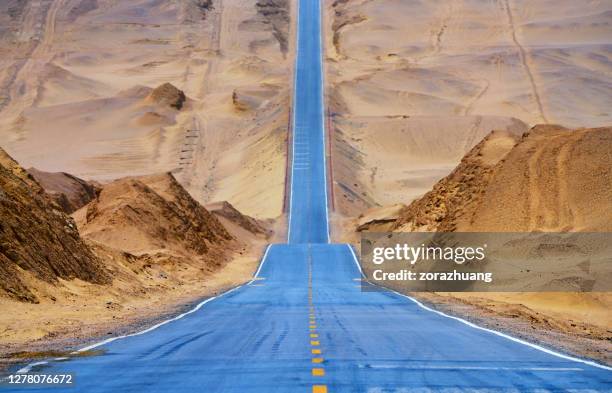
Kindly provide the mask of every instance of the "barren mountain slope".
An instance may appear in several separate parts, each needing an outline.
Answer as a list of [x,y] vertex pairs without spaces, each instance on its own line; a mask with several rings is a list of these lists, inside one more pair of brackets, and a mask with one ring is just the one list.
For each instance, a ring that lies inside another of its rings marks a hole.
[[326,2],[326,60],[330,123],[333,143],[332,156],[336,208],[340,215],[354,216],[369,208],[407,202],[423,194],[439,179],[449,173],[463,155],[493,129],[523,131],[538,123],[555,123],[574,128],[608,126],[612,120],[609,104],[612,99],[612,70],[609,47],[612,8],[608,2],[595,2],[499,0],[487,2],[464,1],[330,0]]
[[507,134],[493,133],[486,138],[464,157],[458,167],[448,176],[438,182],[432,190],[403,210],[393,229],[403,231],[515,231],[612,231],[612,213],[612,128],[602,128],[569,130],[556,126],[537,126],[517,141]]
[[244,215],[228,202],[226,200],[222,202],[218,202],[206,205],[206,208],[222,222],[226,228],[230,225],[227,224],[231,223],[253,234],[267,235],[271,235],[270,230],[266,228],[266,223]]
[[95,284],[109,284],[110,277],[99,258],[95,255],[80,237],[73,220],[62,212],[44,192],[37,182],[0,148],[0,289],[3,295],[22,301],[35,302],[40,301],[28,283],[27,276],[31,275],[47,283],[56,284],[59,279],[71,279],[78,278]]
[[[256,269],[268,231],[263,225],[230,207],[222,209],[231,212],[231,220],[223,223],[192,198],[170,173],[136,178],[125,178],[105,185],[89,204],[76,212],[73,219],[62,212],[52,199],[55,195],[46,194],[34,178],[0,150],[0,310],[0,363],[38,356],[36,353],[6,354],[24,350],[33,351],[72,347],[102,335],[129,331],[169,313],[174,313],[186,304],[248,280]],[[75,187],[83,186],[82,181],[71,175],[35,172],[51,190],[72,193]],[[82,229],[80,237],[75,220]],[[251,227],[234,223],[252,223]]]
[[29,168],[27,171],[43,188],[67,214],[70,214],[92,201],[100,190],[100,185],[89,183],[70,174],[62,172],[60,173],[56,172],[54,173],[41,171],[35,168]]
[[196,201],[179,185],[171,174],[165,174],[136,178],[127,178],[118,180],[104,186],[98,197],[75,215],[82,236],[101,244],[137,255],[163,253],[178,255],[201,257],[209,253],[212,247],[217,253],[221,253],[221,247],[232,238],[218,220]]

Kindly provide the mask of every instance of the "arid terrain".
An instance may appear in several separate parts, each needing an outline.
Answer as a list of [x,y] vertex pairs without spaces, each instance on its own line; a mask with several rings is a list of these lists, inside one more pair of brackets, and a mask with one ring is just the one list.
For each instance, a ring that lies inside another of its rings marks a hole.
[[0,317],[3,363],[46,354],[51,350],[71,347],[98,337],[126,332],[164,316],[174,313],[201,298],[248,281],[259,263],[261,252],[271,233],[266,224],[241,214],[226,202],[205,208],[192,198],[170,173],[120,179],[97,187],[94,198],[79,204],[80,209],[69,216],[57,201],[76,200],[86,182],[68,175],[36,171],[37,178],[58,184],[63,177],[73,182],[73,187],[64,187],[59,198],[58,191],[46,192],[38,181],[7,155],[0,150],[0,182],[3,192],[0,207],[2,226],[0,233],[0,306],[2,310]]
[[471,150],[452,173],[434,185],[433,189],[401,211],[391,230],[405,231],[512,232],[612,232],[612,168],[612,127],[571,130],[556,126],[537,126],[521,136],[495,131],[490,134]]
[[[0,2],[0,193],[0,357],[7,362],[45,356],[98,338],[129,332],[185,309],[196,301],[248,280],[257,266],[265,243],[284,239],[287,148],[293,81],[295,0],[191,0],[168,2],[149,0],[10,0]],[[324,51],[333,241],[356,243],[362,231],[612,231],[612,114],[611,5],[604,1],[503,0],[479,1],[324,0]],[[611,293],[430,293],[418,295],[421,299],[467,319],[575,353],[611,362]]]
[[569,128],[607,126],[612,120],[609,106],[611,92],[609,33],[612,22],[610,4],[605,2],[537,1],[500,0],[488,2],[461,1],[331,0],[326,2],[326,41],[328,100],[332,131],[336,210],[343,215],[356,215],[368,208],[408,202],[431,188],[436,181],[450,172],[465,153],[493,129],[520,133],[537,124],[559,124]]
[[[405,206],[374,209],[355,220],[357,231],[498,232],[611,232],[612,212],[612,131],[610,127],[571,130],[555,126],[536,126],[526,134],[517,135],[504,131],[493,131],[465,155],[457,167],[447,176],[438,181],[429,192]],[[500,328],[515,334],[572,352],[610,362],[612,351],[610,328],[612,320],[609,310],[612,305],[612,295],[608,292],[576,293],[560,292],[524,293],[464,292],[460,293],[419,293],[414,295],[439,307],[491,327]],[[529,247],[525,244],[512,250],[519,254]]]
[[[229,200],[240,210],[259,218],[276,218],[281,214],[284,186],[285,146],[291,73],[290,32],[290,9],[288,0],[257,2],[242,0],[189,0],[180,2],[85,0],[4,1],[0,6],[0,144],[24,166],[52,172],[67,172],[84,179],[105,181],[121,177],[171,171],[196,199],[202,202]],[[163,98],[165,82],[184,92],[184,103],[173,106]],[[150,94],[157,87],[163,88],[160,94]]]
[[[326,46],[327,86],[335,212],[334,239],[357,243],[360,231],[609,231],[612,216],[611,137],[612,73],[609,32],[612,25],[612,8],[605,2],[537,1],[500,0],[491,2],[455,1],[436,2],[383,0],[331,0],[326,2]],[[452,313],[553,346],[563,345],[565,350],[610,361],[610,316],[612,298],[609,293],[507,293],[417,294],[422,299]]]
[[2,169],[18,172],[3,179],[3,186],[16,187],[10,201],[22,203],[17,211],[8,204],[2,214],[3,227],[0,335],[2,354],[14,359],[36,357],[37,352],[74,346],[102,336],[127,332],[182,309],[197,300],[249,280],[257,266],[265,245],[282,225],[289,104],[292,68],[291,15],[294,11],[287,0],[189,0],[180,2],[87,0],[11,0],[0,4],[0,145],[10,156],[3,154]]

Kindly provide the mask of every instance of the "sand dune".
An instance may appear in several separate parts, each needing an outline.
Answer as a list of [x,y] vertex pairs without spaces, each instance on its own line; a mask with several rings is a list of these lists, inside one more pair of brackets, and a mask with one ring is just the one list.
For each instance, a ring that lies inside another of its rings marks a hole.
[[[219,184],[228,172],[227,151],[244,165],[243,157],[266,155],[265,167],[275,169],[269,174],[275,176],[284,170],[284,136],[279,127],[286,131],[289,71],[290,6],[288,1],[278,0],[255,3],[243,0],[159,2],[154,0],[115,1],[103,0],[50,0],[0,3],[0,54],[0,143],[23,164],[47,171],[69,172],[86,179],[107,181],[118,177],[172,171],[197,199],[203,202],[228,199],[255,215],[274,218],[281,214],[284,186],[266,173],[255,181],[231,168],[232,174],[240,176],[257,195],[265,195],[269,203],[264,209],[238,198],[243,191],[242,184],[233,190]],[[140,102],[145,91],[139,85],[151,89],[171,82],[191,100],[176,113],[160,111],[158,103]],[[267,140],[275,154],[264,154],[259,139]],[[237,103],[232,100],[234,92],[238,98]]]
[[[158,103],[146,100],[151,89],[142,88],[128,90],[111,97],[92,99],[57,105],[29,108],[23,112],[19,126],[12,130],[19,136],[19,140],[11,144],[11,149],[25,165],[52,171],[64,171],[71,167],[79,176],[89,179],[105,180],[128,175],[145,174],[173,163],[169,161],[169,145],[178,145],[182,140],[183,132],[176,126],[176,122],[183,114],[166,103]],[[157,123],[143,120],[143,116],[151,117],[155,113],[159,119]]]
[[[379,83],[387,79],[395,91],[425,94],[420,100],[416,95],[413,105],[423,105],[422,99],[452,100],[456,104],[469,106],[469,113],[516,117],[531,125],[544,122],[558,123],[569,127],[606,125],[612,120],[606,104],[610,99],[609,29],[612,23],[610,6],[604,2],[592,2],[587,5],[573,2],[535,2],[503,0],[482,4],[465,1],[437,2],[404,2],[388,0],[375,2],[361,1],[337,1],[330,4],[328,47],[329,65],[335,80],[360,84],[376,78]],[[406,70],[422,77],[420,86],[415,88],[412,78],[393,79],[398,70]],[[573,100],[562,102],[557,95],[573,90],[590,99],[586,101]],[[442,106],[438,114],[447,114],[456,107]],[[339,27],[337,21],[354,20],[349,24]],[[408,106],[403,114],[419,114]],[[405,15],[419,15],[406,24]]]
[[112,94],[112,90],[104,84],[83,76],[77,75],[53,63],[48,63],[45,66],[40,77],[46,82],[40,87],[36,101],[36,105],[41,107],[58,105],[105,97]]
[[612,198],[612,128],[603,128],[570,130],[555,126],[537,126],[520,138],[512,134],[496,132],[488,136],[463,158],[458,167],[447,177],[441,180],[422,198],[415,201],[402,212],[393,229],[403,231],[467,231],[484,232],[495,231],[518,232],[541,231],[547,232],[585,231],[603,232],[612,230],[612,210],[609,205]]
[[335,123],[335,130],[333,162],[337,206],[340,212],[351,215],[372,207],[406,202],[423,194],[440,178],[449,173],[463,155],[494,128],[503,129],[518,136],[527,129],[525,124],[516,119],[479,116],[427,116],[405,117],[401,116],[371,117],[353,116],[349,118],[336,118]]
[[[329,103],[335,141],[333,151],[336,201],[341,215],[355,215],[365,208],[407,202],[425,192],[435,181],[449,172],[469,149],[492,129],[521,131],[538,123],[555,123],[570,127],[592,127],[609,125],[612,119],[608,104],[612,99],[609,36],[612,8],[604,2],[577,3],[552,1],[536,2],[505,0],[481,3],[458,0],[441,2],[383,0],[379,1],[339,0],[327,3],[326,24],[326,47]],[[406,146],[403,155],[383,146],[386,140],[393,140],[393,145]],[[413,130],[404,134],[396,131],[403,128]],[[452,158],[448,153],[448,148],[455,150]],[[372,185],[371,177],[376,179],[377,185]]]

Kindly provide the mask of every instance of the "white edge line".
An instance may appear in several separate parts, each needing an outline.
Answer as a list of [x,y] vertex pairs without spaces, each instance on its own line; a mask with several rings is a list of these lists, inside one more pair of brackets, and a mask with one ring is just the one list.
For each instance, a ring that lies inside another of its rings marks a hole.
[[461,370],[504,371],[506,370],[511,371],[577,371],[581,372],[586,370],[584,368],[574,367],[503,367],[471,366],[419,366],[401,365],[369,364],[361,364],[357,367],[368,369],[368,368],[375,369],[390,369],[413,370]]
[[30,369],[37,366],[48,364],[48,362],[46,361],[38,361],[40,362],[36,362],[32,363],[25,367],[17,371],[17,374],[20,374],[29,372]]
[[291,243],[291,226],[292,218],[293,196],[293,186],[295,171],[294,161],[295,157],[296,135],[296,110],[297,88],[298,59],[299,55],[299,35],[300,27],[299,22],[300,4],[299,0],[297,2],[298,6],[296,12],[296,21],[295,28],[296,32],[295,47],[295,51],[293,91],[292,112],[292,121],[291,130],[287,130],[291,133],[291,139],[292,143],[291,150],[291,177],[290,181],[289,214],[287,234],[287,243]]
[[269,251],[274,245],[275,244],[271,244],[267,246],[263,256],[260,262],[260,264],[256,272],[251,280],[246,285],[253,283],[259,276],[259,275],[267,257]]
[[360,265],[357,258],[353,248],[350,244],[346,244],[346,245],[350,251],[353,257],[353,259],[360,273],[363,278],[366,278],[365,274],[364,274]]
[[[324,188],[325,192],[325,207],[326,217],[325,217],[327,237],[327,243],[330,243],[329,214],[328,207],[329,202],[328,187],[327,161],[326,156],[327,150],[326,137],[325,94],[325,77],[324,75],[325,71],[323,59],[323,51],[324,49],[322,37],[323,9],[321,5],[321,0],[317,0],[319,15],[318,19],[319,21],[319,35],[320,57],[319,55],[320,69],[321,107],[322,137],[323,155]],[[331,155],[331,144],[330,147],[329,145]]]
[[[84,347],[70,353],[72,354],[78,354],[110,343],[120,339],[146,334],[162,326],[180,319],[199,310],[201,308],[206,304],[218,298],[226,295],[254,282],[258,277],[267,258],[269,250],[275,245],[271,244],[267,246],[258,268],[252,279],[248,282],[230,289],[218,295],[206,299],[198,304],[193,308],[185,312],[167,320],[158,323],[144,330],[129,334],[112,337]],[[41,361],[29,364],[16,372],[19,374],[28,373],[33,367],[48,364],[48,361]],[[63,360],[63,358],[57,358],[54,360]]]
[[[441,316],[455,320],[460,322],[475,329],[485,331],[490,333],[527,346],[554,356],[567,360],[577,362],[605,370],[612,371],[612,367],[607,366],[596,362],[575,357],[563,354],[536,344],[531,343],[504,333],[491,329],[483,327],[456,316],[449,315],[426,306],[419,301],[412,297],[401,293],[389,288],[383,287],[387,290],[410,300],[423,309],[437,314]],[[348,244],[346,244],[351,251],[354,261],[363,277],[366,278],[362,270],[352,246]],[[367,280],[372,285],[380,286]]]

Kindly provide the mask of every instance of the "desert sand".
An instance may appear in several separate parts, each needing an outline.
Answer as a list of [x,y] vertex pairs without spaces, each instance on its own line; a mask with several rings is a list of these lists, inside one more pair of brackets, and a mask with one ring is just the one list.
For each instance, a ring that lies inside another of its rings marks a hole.
[[[463,1],[331,0],[326,2],[326,39],[327,97],[332,145],[331,154],[335,206],[333,236],[336,240],[358,243],[359,231],[418,230],[532,230],[571,231],[610,230],[609,168],[612,164],[608,141],[597,147],[596,137],[581,128],[608,127],[612,124],[612,69],[609,50],[612,6],[605,2],[499,0],[488,2]],[[486,325],[572,352],[610,362],[610,294],[529,293],[521,294],[468,293],[419,296],[441,308]],[[481,181],[532,126],[558,124],[574,131],[532,134],[522,148],[513,152],[514,167],[506,166],[496,186],[476,208],[472,203],[484,186]],[[498,130],[481,152],[477,169],[466,154],[493,130]],[[451,189],[442,179],[462,167]],[[519,167],[530,168],[525,175],[514,178],[520,171]],[[609,141],[609,127],[598,134]]]
[[[252,277],[271,232],[265,223],[243,215],[227,202],[212,206],[210,211],[193,199],[170,173],[124,178],[96,187],[95,197],[87,203],[73,198],[87,183],[81,179],[36,171],[37,176],[53,187],[53,193],[47,193],[36,179],[0,149],[0,184],[2,188],[0,211],[3,225],[0,229],[0,309],[0,341],[0,367],[12,362],[62,352],[104,336],[133,331],[138,328],[184,309],[196,301],[247,281]],[[81,201],[81,208],[69,217],[57,200]]]
[[494,131],[463,157],[460,164],[447,176],[434,185],[433,189],[401,211],[397,220],[390,229],[400,231],[489,232],[612,232],[612,127],[571,130],[556,126],[536,126],[520,137],[506,132]]
[[[120,253],[98,248],[97,253],[104,253],[113,262],[108,265],[115,273],[122,272],[115,279],[112,286],[92,285],[77,279],[61,280],[59,285],[40,288],[44,295],[39,304],[16,302],[0,297],[0,307],[2,311],[0,318],[2,349],[0,353],[0,369],[15,362],[51,356],[66,356],[73,349],[112,336],[131,333],[144,329],[159,321],[170,318],[185,311],[204,298],[212,296],[248,281],[259,264],[260,254],[264,245],[263,241],[259,247],[250,246],[248,250],[240,250],[228,255],[232,261],[215,272],[200,272],[192,266],[178,266],[173,263],[152,266],[137,274],[131,272],[125,267],[134,261],[126,261]],[[41,284],[32,279],[32,285]]]
[[[64,276],[45,281],[26,270],[18,273],[33,296],[25,303],[5,293],[0,297],[0,338],[3,354],[24,350],[29,352],[15,357],[36,357],[36,351],[71,347],[110,334],[126,333],[183,309],[198,300],[249,280],[274,229],[282,234],[285,167],[292,57],[290,41],[292,8],[287,0],[256,2],[244,0],[188,0],[179,2],[90,0],[9,1],[0,3],[0,145],[26,169],[50,195],[44,209],[74,225],[66,213],[73,213],[80,235],[71,227],[78,246],[90,252],[113,282],[94,282],[69,270]],[[212,204],[210,213],[198,204]],[[218,235],[203,240],[212,231]]]
[[612,101],[611,68],[609,58],[610,4],[605,2],[537,1],[500,0],[491,2],[474,2],[457,0],[440,2],[384,0],[380,1],[337,0],[326,2],[326,43],[328,99],[332,128],[336,208],[342,214],[356,215],[368,208],[409,202],[429,189],[439,179],[451,171],[466,152],[493,129],[521,132],[538,123],[560,124],[569,128],[606,126],[612,121],[608,103]]
[[[291,58],[289,44],[289,1],[279,0],[257,3],[244,0],[160,2],[155,1],[56,0],[46,1],[3,2],[0,6],[0,133],[0,144],[24,166],[50,172],[67,172],[87,180],[107,181],[120,177],[172,171],[196,199],[204,203],[227,199],[241,211],[260,218],[275,218],[281,214],[284,188],[285,151]],[[187,99],[180,109],[149,99],[150,90],[169,82],[183,91]]]

